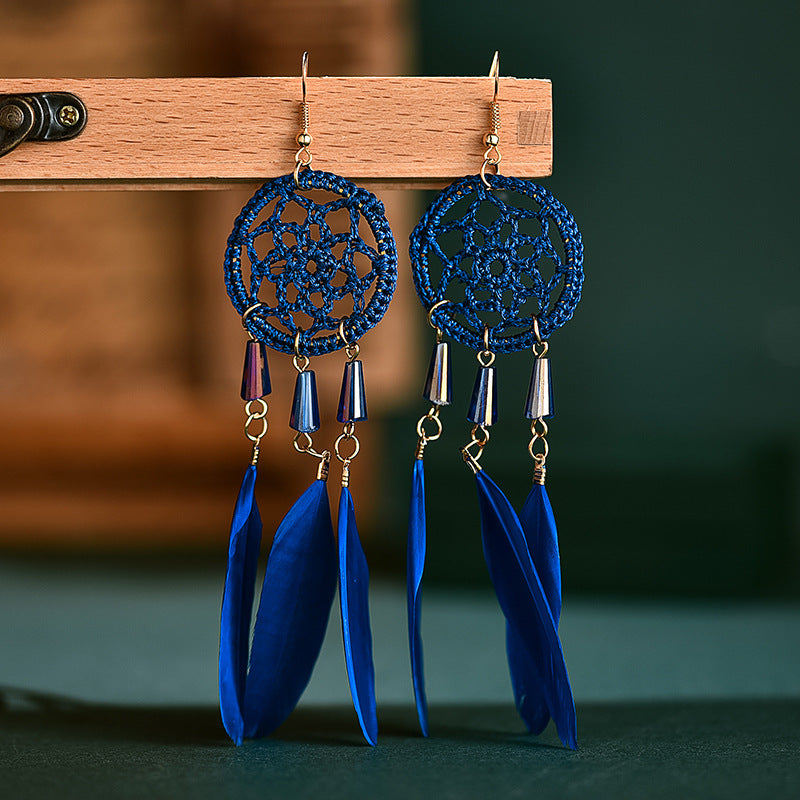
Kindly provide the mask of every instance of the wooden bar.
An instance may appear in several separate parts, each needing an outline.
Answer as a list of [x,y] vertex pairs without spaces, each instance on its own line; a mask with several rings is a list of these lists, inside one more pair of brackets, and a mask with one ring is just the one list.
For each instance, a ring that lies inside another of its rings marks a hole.
[[[0,190],[109,189],[207,189],[259,182],[292,171],[300,122],[300,81],[298,77],[270,78],[163,79],[0,79],[0,94],[63,90],[77,94],[89,109],[86,131],[72,141],[53,143],[26,142],[0,160]],[[355,77],[309,77],[307,84],[314,168],[328,170],[372,186],[435,188],[467,174],[477,174],[482,162],[482,137],[488,130],[492,83],[490,78]],[[501,78],[500,89],[502,171],[520,177],[542,177],[552,173],[552,98],[549,80]]]

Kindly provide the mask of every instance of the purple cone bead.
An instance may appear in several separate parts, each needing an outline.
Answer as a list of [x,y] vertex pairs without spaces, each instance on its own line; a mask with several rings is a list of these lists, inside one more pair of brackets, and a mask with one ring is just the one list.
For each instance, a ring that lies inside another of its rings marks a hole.
[[290,422],[290,428],[302,433],[310,433],[316,431],[320,428],[320,422],[315,373],[312,369],[298,373],[295,386]]
[[481,366],[477,374],[468,414],[468,419],[477,425],[488,427],[496,423],[498,418],[496,368],[492,366]]
[[341,423],[357,422],[367,420],[367,411],[362,362],[358,359],[345,364],[337,416],[337,421]]
[[241,391],[242,400],[248,401],[258,399],[271,393],[271,384],[267,360],[266,343],[255,340],[249,340],[246,344],[246,348],[242,382]]

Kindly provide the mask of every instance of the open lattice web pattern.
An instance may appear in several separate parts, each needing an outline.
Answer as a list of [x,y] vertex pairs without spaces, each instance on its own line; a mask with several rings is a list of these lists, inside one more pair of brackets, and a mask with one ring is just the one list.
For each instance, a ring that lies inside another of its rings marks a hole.
[[[579,300],[583,278],[583,248],[579,230],[568,210],[543,187],[528,181],[498,175],[488,177],[493,188],[487,190],[479,176],[468,177],[445,189],[428,209],[411,235],[410,248],[415,285],[421,300],[428,309],[441,300],[449,301],[434,312],[434,321],[451,337],[476,350],[484,347],[484,330],[488,326],[490,350],[508,352],[529,348],[535,340],[531,317],[536,314],[543,339],[570,319]],[[505,199],[510,191],[534,200],[533,204],[509,205]],[[441,275],[431,274],[441,267]]]
[[[296,333],[300,333],[300,351],[306,355],[319,355],[341,348],[345,344],[338,332],[342,322],[348,343],[358,339],[382,318],[394,292],[397,274],[396,248],[381,202],[368,191],[334,174],[304,169],[299,174],[299,188],[290,174],[264,184],[245,206],[236,221],[228,242],[225,259],[226,286],[234,306],[240,314],[258,302],[261,306],[247,317],[248,331],[277,350],[293,353]],[[328,202],[317,202],[301,191],[310,189],[324,190],[337,196]],[[363,220],[369,227],[376,245],[366,242],[359,230]],[[242,271],[242,253],[250,264],[247,286]],[[284,218],[290,205],[295,216],[306,217],[300,222]],[[339,230],[343,216],[350,220],[346,230]],[[260,290],[265,283],[271,284],[269,292]],[[338,223],[329,222],[334,215]]]

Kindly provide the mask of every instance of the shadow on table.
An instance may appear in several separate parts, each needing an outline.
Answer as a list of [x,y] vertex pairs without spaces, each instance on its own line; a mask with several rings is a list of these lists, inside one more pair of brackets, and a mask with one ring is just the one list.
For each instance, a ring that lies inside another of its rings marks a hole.
[[[657,740],[684,746],[695,740],[706,745],[719,737],[733,745],[741,735],[752,743],[777,738],[800,739],[800,698],[719,700],[672,700],[640,702],[579,703],[578,712],[581,752],[602,747]],[[151,706],[98,704],[9,687],[0,687],[0,741],[33,734],[73,740],[82,738],[125,743],[233,747],[223,730],[217,706]],[[528,736],[512,704],[439,705],[430,708],[431,741],[515,745],[538,748],[561,747],[552,725],[539,737]],[[274,735],[262,741],[331,746],[363,745],[353,709],[349,706],[298,707]],[[390,705],[379,708],[380,735],[383,743],[409,739],[422,742],[413,706]]]
[[527,797],[539,800],[600,800],[645,796],[648,800],[797,799],[800,780],[800,699],[583,703],[578,708],[580,751],[574,752],[561,747],[552,725],[538,738],[526,735],[512,705],[466,704],[430,708],[431,739],[420,737],[413,706],[383,706],[379,712],[380,740],[376,749],[363,744],[352,707],[299,707],[274,736],[235,747],[224,734],[216,707],[157,707],[92,704],[15,689],[0,690],[0,767],[4,796],[72,800],[102,797],[160,800],[253,800],[318,797],[334,800],[380,797],[384,800]]

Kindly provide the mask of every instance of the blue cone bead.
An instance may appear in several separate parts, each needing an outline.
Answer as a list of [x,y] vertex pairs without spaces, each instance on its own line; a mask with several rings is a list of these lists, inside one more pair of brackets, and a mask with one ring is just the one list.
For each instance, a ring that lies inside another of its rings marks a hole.
[[478,425],[488,427],[496,423],[498,418],[497,399],[497,389],[496,368],[492,366],[483,366],[479,368],[474,386],[467,419]]
[[423,392],[423,396],[433,404],[438,406],[449,405],[452,400],[452,378],[449,342],[437,342],[431,357],[429,368]]
[[550,366],[550,360],[545,357],[535,358],[533,366],[528,392],[525,404],[525,417],[530,420],[554,416],[554,410]]
[[309,433],[317,431],[320,427],[320,422],[315,373],[312,369],[298,373],[296,381],[290,421],[290,428],[302,433]]
[[267,360],[266,344],[262,341],[250,340],[246,343],[246,348],[241,391],[242,400],[248,401],[258,399],[271,393],[271,384]]
[[367,420],[367,411],[362,362],[358,359],[345,364],[337,416],[337,421],[341,423],[357,422]]

